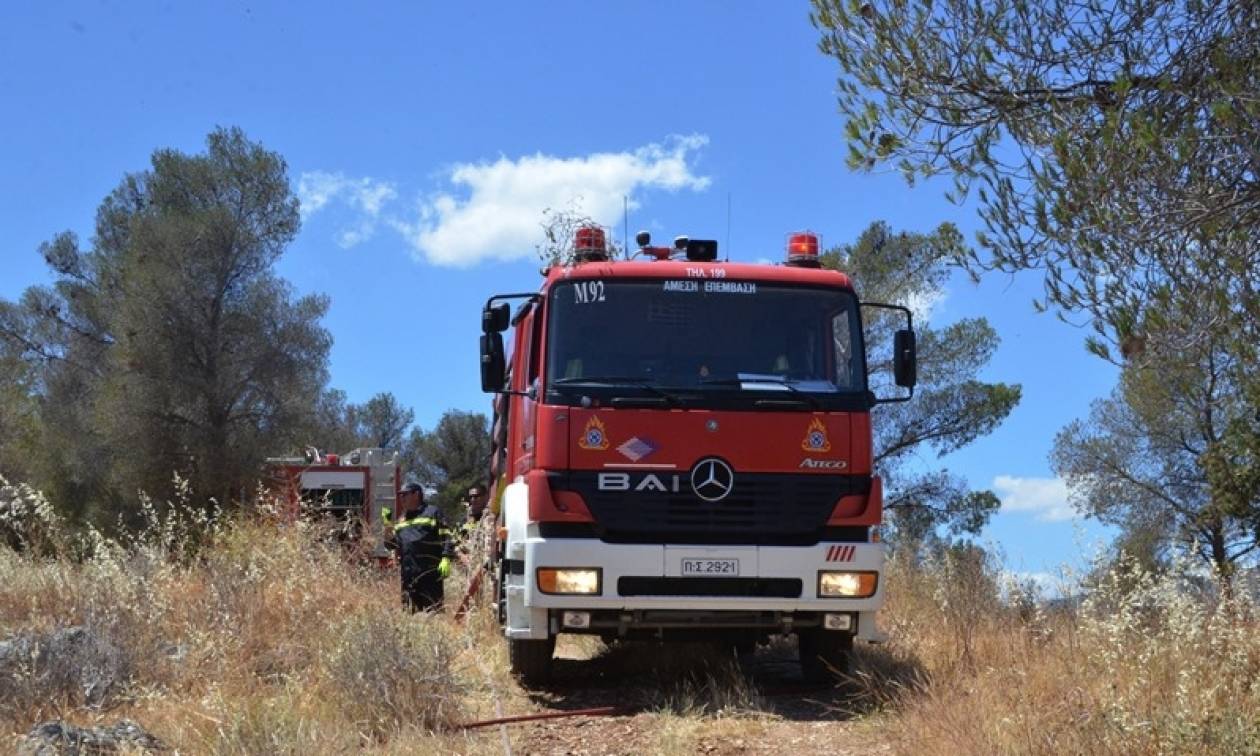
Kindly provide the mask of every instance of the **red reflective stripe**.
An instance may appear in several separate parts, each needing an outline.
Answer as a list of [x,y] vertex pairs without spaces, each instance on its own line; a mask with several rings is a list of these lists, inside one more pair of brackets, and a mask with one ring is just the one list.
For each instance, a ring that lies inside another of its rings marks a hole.
[[843,545],[833,544],[828,547],[825,557],[825,561],[832,562],[843,562],[852,561],[856,555],[856,546],[852,545]]

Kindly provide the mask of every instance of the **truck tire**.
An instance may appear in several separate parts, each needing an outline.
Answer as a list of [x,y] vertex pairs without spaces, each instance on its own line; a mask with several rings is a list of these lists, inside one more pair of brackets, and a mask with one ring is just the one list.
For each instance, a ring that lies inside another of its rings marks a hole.
[[853,645],[853,636],[847,633],[815,629],[801,630],[798,634],[799,657],[804,678],[810,682],[830,682],[839,674],[847,674],[849,670],[849,661]]
[[524,685],[532,687],[546,683],[550,676],[552,658],[555,646],[555,635],[543,640],[519,639],[508,639],[509,649],[509,666],[511,671]]

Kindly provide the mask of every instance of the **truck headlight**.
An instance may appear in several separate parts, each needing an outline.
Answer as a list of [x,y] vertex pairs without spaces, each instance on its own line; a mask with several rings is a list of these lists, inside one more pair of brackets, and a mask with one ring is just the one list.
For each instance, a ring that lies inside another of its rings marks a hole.
[[878,582],[878,573],[866,571],[862,572],[844,571],[820,571],[818,581],[818,596],[822,598],[866,598],[875,594]]
[[536,574],[537,578],[536,583],[541,592],[549,594],[572,595],[591,595],[600,593],[601,581],[601,570],[597,568],[539,568]]

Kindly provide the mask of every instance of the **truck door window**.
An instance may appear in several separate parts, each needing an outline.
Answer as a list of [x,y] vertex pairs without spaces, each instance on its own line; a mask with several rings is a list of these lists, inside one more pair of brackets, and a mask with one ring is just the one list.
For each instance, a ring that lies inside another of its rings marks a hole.
[[535,308],[528,325],[530,330],[529,351],[529,367],[526,385],[532,387],[539,376],[542,362],[541,354],[542,350],[542,329],[543,317],[539,309]]
[[851,389],[859,384],[860,378],[857,372],[861,366],[854,358],[854,332],[853,313],[851,307],[832,316],[832,355],[834,362],[833,368],[834,374],[833,380],[836,386],[842,389]]
[[526,390],[532,381],[534,372],[531,357],[534,346],[533,330],[532,325],[533,321],[532,316],[527,315],[518,322],[516,330],[516,343],[514,347],[514,368],[513,373],[520,377],[520,384],[513,387],[517,390]]

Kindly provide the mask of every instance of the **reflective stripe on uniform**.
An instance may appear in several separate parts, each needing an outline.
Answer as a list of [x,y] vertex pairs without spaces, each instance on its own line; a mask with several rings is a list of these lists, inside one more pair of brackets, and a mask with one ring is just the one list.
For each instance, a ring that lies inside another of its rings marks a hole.
[[434,527],[438,524],[434,518],[424,517],[419,517],[408,520],[405,520],[393,526],[396,532],[412,525],[420,525]]

